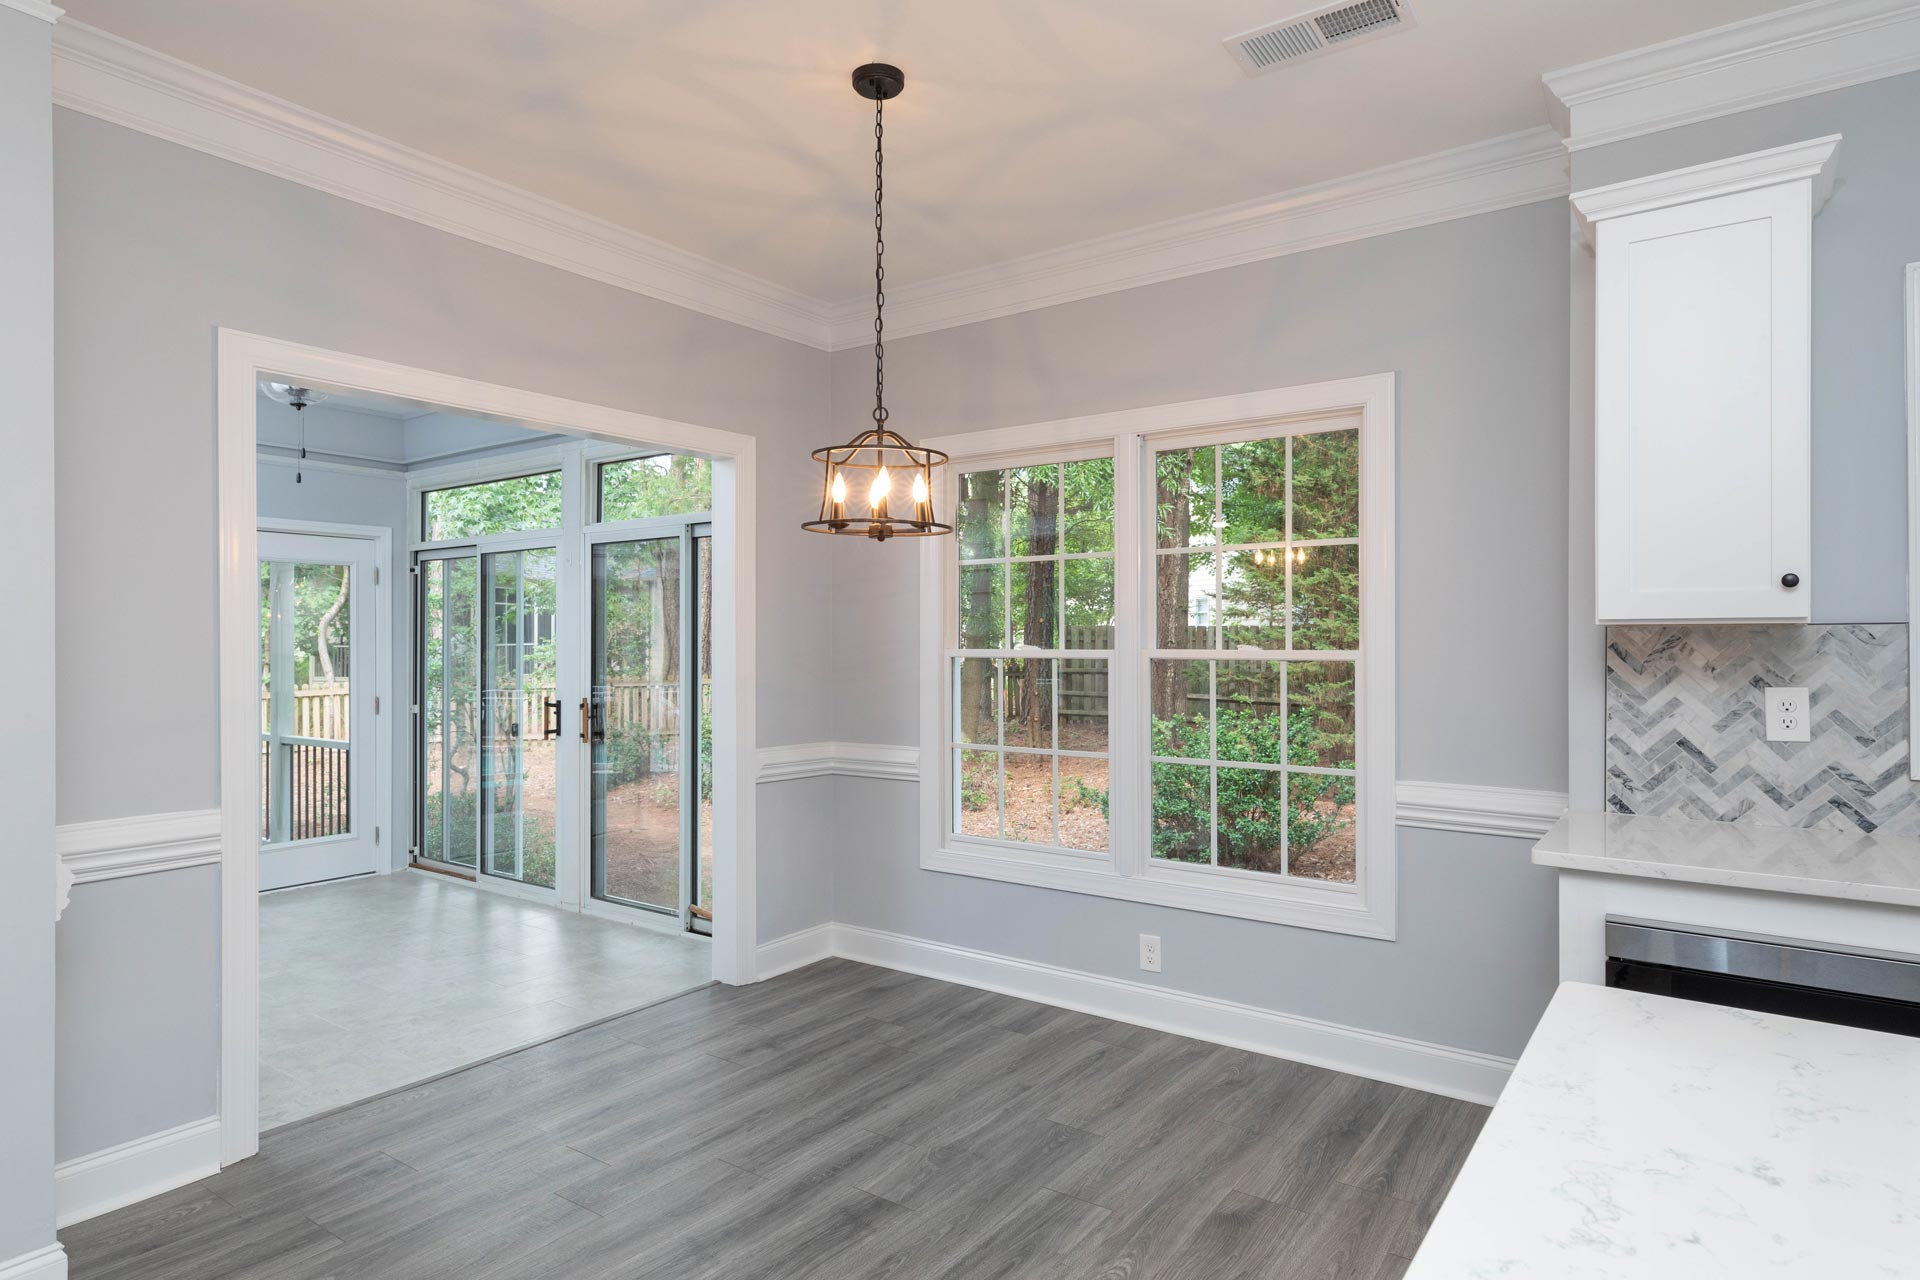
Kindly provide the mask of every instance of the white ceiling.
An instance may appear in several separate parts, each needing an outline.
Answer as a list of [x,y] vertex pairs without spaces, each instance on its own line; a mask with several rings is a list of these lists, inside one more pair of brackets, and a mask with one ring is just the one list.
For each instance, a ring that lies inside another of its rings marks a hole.
[[1223,37],[1303,10],[1304,0],[406,0],[280,0],[267,11],[255,0],[65,0],[72,17],[291,101],[812,296],[838,300],[871,290],[871,108],[847,84],[853,65],[883,58],[907,71],[907,93],[888,106],[888,281],[909,284],[1545,124],[1543,72],[1786,7],[1778,0],[1411,0],[1413,28],[1258,78],[1245,78],[1219,43]]

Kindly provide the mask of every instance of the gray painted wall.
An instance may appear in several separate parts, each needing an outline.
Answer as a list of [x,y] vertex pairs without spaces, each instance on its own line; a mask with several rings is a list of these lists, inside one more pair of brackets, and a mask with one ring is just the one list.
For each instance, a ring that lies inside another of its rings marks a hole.
[[[822,618],[830,569],[825,541],[795,536],[815,475],[805,453],[825,431],[829,362],[820,352],[552,269],[72,112],[53,112],[57,243],[57,637],[64,656],[55,688],[63,718],[104,729],[64,737],[56,750],[60,822],[214,807],[217,802],[214,333],[220,325],[751,434],[761,442],[758,622],[760,743],[770,745],[823,738],[827,689],[793,673],[826,671],[830,633]],[[81,984],[61,988],[62,1071],[100,1086],[62,1108],[63,1150],[101,1147],[209,1115],[218,988],[194,929],[215,918],[217,878],[176,873],[128,880],[115,896],[124,918],[86,904],[68,944],[100,953],[102,976],[126,965],[173,987],[192,1010],[160,1024],[143,1020],[137,985]],[[828,783],[789,784],[761,821],[761,938],[822,922],[833,869],[824,840]],[[33,1196],[0,1196],[0,1215],[45,1195],[36,1170]],[[115,932],[115,919],[145,916],[154,934]],[[43,78],[20,92],[43,112],[49,94]],[[20,1079],[47,1070],[43,1052]]]
[[216,1113],[219,1054],[218,1002],[207,997],[219,984],[219,871],[213,867],[196,868],[78,886],[58,932],[59,1067],[55,1114],[58,1160],[67,1160]]
[[57,730],[53,682],[55,571],[43,548],[54,517],[55,432],[52,335],[47,322],[55,285],[50,105],[51,23],[0,7],[0,247],[0,398],[7,463],[0,470],[0,529],[10,547],[38,552],[10,555],[7,580],[10,625],[0,630],[0,668],[13,674],[10,714],[39,731],[9,734],[0,745],[0,774],[6,788],[0,862],[6,868],[0,902],[0,1093],[0,1269],[17,1256],[53,1243],[54,1211],[50,1177],[54,1139],[49,1106],[54,1090],[54,761],[48,740]]
[[[1399,373],[1398,504],[1399,778],[1555,790],[1566,787],[1566,469],[1568,242],[1565,204],[1554,201],[1305,253],[889,343],[888,384],[894,423],[912,436],[946,434],[1384,371]],[[1135,980],[1138,932],[1163,936],[1167,986],[1455,1046],[1506,1054],[1518,1052],[1556,982],[1552,873],[1530,865],[1527,841],[1401,830],[1400,940],[1389,943],[923,872],[915,867],[914,785],[839,779],[837,812],[869,831],[868,805],[880,806],[893,837],[848,843],[839,855],[838,920]],[[896,546],[835,546],[836,738],[854,741],[916,743],[915,560]],[[858,349],[834,356],[833,403],[858,407],[870,393],[871,355]]]
[[1920,151],[1914,128],[1920,120],[1920,73],[1887,79],[1579,152],[1572,158],[1575,190],[1836,133],[1844,135],[1837,156],[1837,182],[1831,200],[1814,221],[1812,609],[1814,622],[1897,622],[1906,620],[1906,461],[1903,282],[1905,264],[1920,260]]

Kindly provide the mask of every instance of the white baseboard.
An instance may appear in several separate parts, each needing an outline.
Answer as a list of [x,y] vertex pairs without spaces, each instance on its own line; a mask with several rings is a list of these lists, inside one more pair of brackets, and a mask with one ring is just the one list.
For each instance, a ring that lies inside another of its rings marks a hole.
[[1512,1059],[1405,1038],[1128,980],[1123,980],[846,924],[821,925],[765,944],[759,948],[759,976],[765,978],[834,956],[993,991],[1477,1103],[1495,1102],[1514,1065]]
[[756,954],[756,979],[765,979],[832,957],[834,924],[822,924],[759,945]]
[[0,1280],[65,1280],[68,1275],[67,1259],[62,1245],[55,1243],[0,1263]]
[[[54,1170],[58,1226],[63,1228],[210,1176],[219,1171],[221,1154],[220,1121],[216,1115],[58,1164]],[[13,1280],[7,1273],[0,1271],[0,1280]]]

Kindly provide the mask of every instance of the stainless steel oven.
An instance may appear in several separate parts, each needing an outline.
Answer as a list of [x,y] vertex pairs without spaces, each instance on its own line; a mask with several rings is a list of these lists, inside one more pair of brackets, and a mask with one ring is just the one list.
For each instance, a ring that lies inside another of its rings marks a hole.
[[1606,926],[1608,986],[1920,1037],[1920,956],[1861,949],[1851,951],[1827,944],[1624,918],[1609,918]]

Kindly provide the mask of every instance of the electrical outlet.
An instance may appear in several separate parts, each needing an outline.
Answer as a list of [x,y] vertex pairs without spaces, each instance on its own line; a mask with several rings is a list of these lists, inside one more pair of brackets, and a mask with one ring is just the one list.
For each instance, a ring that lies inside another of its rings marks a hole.
[[1766,740],[1780,742],[1806,742],[1810,740],[1810,707],[1808,691],[1805,687],[1769,687],[1765,691]]
[[1161,939],[1158,935],[1140,934],[1139,939],[1139,967],[1144,971],[1159,973],[1162,969],[1161,954]]

